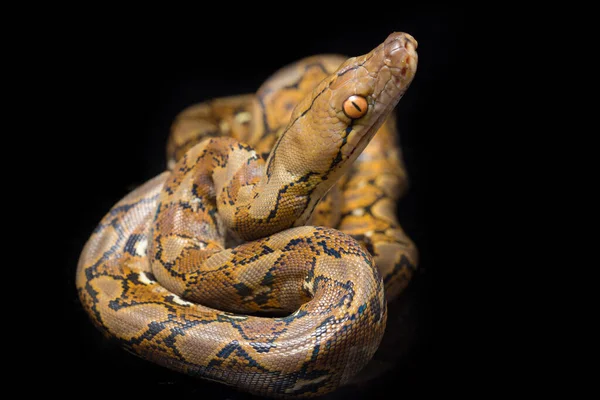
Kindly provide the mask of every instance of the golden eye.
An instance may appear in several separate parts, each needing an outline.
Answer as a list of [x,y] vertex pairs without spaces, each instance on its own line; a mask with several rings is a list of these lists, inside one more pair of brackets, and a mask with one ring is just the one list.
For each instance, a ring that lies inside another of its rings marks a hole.
[[365,115],[367,111],[368,107],[367,101],[364,97],[357,95],[351,95],[343,104],[343,111],[349,118],[353,119],[357,119]]

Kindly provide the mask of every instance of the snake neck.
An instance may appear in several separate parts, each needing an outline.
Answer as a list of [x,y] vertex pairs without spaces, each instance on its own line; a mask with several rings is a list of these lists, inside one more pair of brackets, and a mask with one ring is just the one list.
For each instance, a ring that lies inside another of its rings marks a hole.
[[[240,170],[239,176],[252,176],[256,184],[250,185],[237,179],[216,188],[216,193],[222,195],[217,200],[219,215],[234,237],[246,241],[253,240],[270,235],[292,227],[305,225],[319,201],[333,185],[340,174],[331,175],[331,163],[311,162],[309,153],[319,151],[300,147],[294,144],[294,135],[287,132],[279,138],[264,167],[259,171],[249,171],[245,162],[240,158],[232,168]],[[234,207],[230,207],[229,199],[224,195],[235,191]],[[243,186],[244,190],[230,190]]]
[[[369,132],[356,141],[353,137],[353,124],[346,124],[342,122],[330,123],[327,129],[315,130],[313,121],[299,119],[291,122],[287,129],[280,135],[268,157],[265,166],[260,172],[260,177],[251,190],[237,191],[238,195],[235,200],[236,207],[227,207],[227,199],[218,200],[219,214],[233,235],[241,240],[253,240],[273,234],[289,228],[305,225],[312,215],[319,202],[349,169],[373,137],[379,126],[379,122],[373,123]],[[232,168],[246,169],[242,158]],[[250,187],[246,182],[237,181],[234,185]],[[251,175],[256,179],[259,172],[255,170]],[[223,188],[217,188],[217,193],[223,192]]]

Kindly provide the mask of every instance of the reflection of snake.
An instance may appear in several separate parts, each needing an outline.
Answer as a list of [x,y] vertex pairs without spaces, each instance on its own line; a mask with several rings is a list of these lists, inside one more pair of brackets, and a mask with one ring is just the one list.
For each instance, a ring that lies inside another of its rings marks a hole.
[[174,370],[225,383],[253,393],[271,396],[312,396],[330,391],[347,381],[371,359],[380,342],[386,324],[386,301],[395,297],[408,282],[417,263],[417,251],[396,220],[394,204],[406,186],[406,177],[390,114],[412,81],[417,66],[416,41],[409,35],[397,32],[368,54],[345,61],[338,56],[318,56],[304,59],[276,73],[256,94],[221,99],[188,108],[177,118],[168,144],[169,170],[145,183],[118,202],[102,220],[83,250],[76,275],[80,299],[98,329],[133,353]]

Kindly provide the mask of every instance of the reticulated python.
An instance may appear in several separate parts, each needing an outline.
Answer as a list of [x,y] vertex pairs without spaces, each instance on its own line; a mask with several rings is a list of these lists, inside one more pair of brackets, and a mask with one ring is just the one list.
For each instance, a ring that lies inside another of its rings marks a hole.
[[168,169],[125,196],[104,217],[82,250],[76,279],[80,300],[97,328],[136,355],[181,372],[235,386],[251,393],[277,397],[312,396],[328,393],[345,382],[366,365],[378,347],[386,325],[387,301],[393,299],[406,286],[417,263],[417,250],[398,224],[395,214],[396,202],[406,187],[406,175],[391,113],[413,80],[417,64],[416,41],[406,33],[394,33],[368,54],[348,59],[332,55],[305,58],[277,72],[253,95],[228,97],[190,107],[175,119],[168,145]]

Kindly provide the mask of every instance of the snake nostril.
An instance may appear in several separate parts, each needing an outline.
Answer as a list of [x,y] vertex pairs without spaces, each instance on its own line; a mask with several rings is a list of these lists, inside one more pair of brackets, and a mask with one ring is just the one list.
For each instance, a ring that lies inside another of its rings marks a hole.
[[415,38],[408,34],[405,34],[404,41],[404,46],[407,50],[408,48],[411,43],[415,50],[418,48],[418,43]]
[[403,60],[408,52],[409,57],[416,54],[416,49],[418,45],[417,41],[410,35],[406,33],[398,32],[390,35],[385,42],[385,46],[384,50],[386,59],[395,64]]

